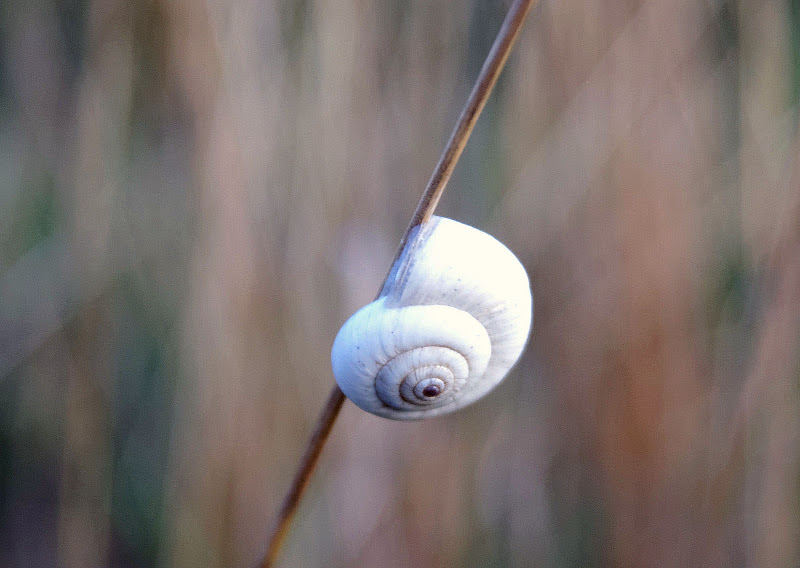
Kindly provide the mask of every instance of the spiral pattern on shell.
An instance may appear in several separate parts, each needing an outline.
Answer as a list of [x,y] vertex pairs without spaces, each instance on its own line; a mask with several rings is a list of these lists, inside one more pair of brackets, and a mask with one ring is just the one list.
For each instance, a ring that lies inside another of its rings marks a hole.
[[503,244],[484,232],[447,218],[433,217],[429,222],[415,229],[394,266],[379,298],[356,312],[341,328],[334,342],[331,356],[334,375],[344,394],[364,410],[388,418],[410,420],[448,413],[468,405],[486,394],[502,380],[521,355],[529,335],[532,319],[532,298],[527,274],[518,259]]

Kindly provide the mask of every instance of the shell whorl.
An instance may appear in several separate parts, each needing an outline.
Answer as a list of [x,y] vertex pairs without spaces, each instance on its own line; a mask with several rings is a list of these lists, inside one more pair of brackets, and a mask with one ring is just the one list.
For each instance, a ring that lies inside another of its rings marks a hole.
[[527,274],[518,259],[503,244],[482,231],[447,218],[433,217],[429,222],[415,229],[391,271],[380,297],[355,313],[341,328],[334,342],[331,356],[334,375],[344,394],[364,410],[387,418],[411,420],[444,414],[466,406],[484,395],[501,381],[520,356],[528,338],[532,320],[532,298]]

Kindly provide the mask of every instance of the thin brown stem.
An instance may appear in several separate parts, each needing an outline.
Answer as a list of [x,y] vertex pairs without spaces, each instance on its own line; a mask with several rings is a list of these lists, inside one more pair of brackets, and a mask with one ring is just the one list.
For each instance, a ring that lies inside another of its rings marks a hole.
[[266,554],[261,563],[261,568],[269,568],[277,557],[290,527],[290,523],[295,513],[317,463],[325,443],[331,431],[345,399],[345,396],[338,386],[334,385],[327,402],[308,441],[306,449],[278,515],[278,522],[270,541]]
[[[504,21],[454,129],[437,164],[407,229],[401,240],[397,255],[401,252],[414,228],[430,219],[448,182],[482,110],[506,62],[526,16],[536,0],[515,0]],[[267,551],[261,563],[261,568],[271,568],[276,560],[298,506],[346,397],[336,384],[317,422],[278,515],[276,526],[270,540]]]
[[506,17],[477,78],[474,86],[423,194],[404,237],[404,242],[414,227],[430,219],[447,184],[476,123],[506,62],[527,14],[536,0],[515,0]]

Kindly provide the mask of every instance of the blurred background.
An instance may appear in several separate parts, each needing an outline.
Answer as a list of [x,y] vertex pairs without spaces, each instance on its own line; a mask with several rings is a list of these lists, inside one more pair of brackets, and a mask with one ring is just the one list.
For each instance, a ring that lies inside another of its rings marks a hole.
[[[310,430],[333,384],[328,352],[337,329],[355,309],[373,299],[405,227],[510,3],[506,0],[459,2],[440,0],[1,0],[0,5],[0,567],[247,567],[257,562]],[[514,250],[530,272],[536,307],[533,336],[521,363],[495,392],[462,413],[418,423],[397,423],[373,417],[346,403],[286,544],[282,566],[450,567],[465,566],[797,566],[800,561],[800,191],[800,0],[539,0],[437,211],[492,233]]]

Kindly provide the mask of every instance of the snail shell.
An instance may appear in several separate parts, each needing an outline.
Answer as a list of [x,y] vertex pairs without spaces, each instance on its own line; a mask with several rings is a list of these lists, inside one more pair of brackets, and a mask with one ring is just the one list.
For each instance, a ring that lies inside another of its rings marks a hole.
[[450,219],[434,216],[430,221],[414,229],[395,264],[378,299],[357,311],[341,328],[334,342],[331,356],[334,375],[343,393],[362,409],[385,418],[412,420],[448,413],[470,404],[486,394],[502,380],[521,355],[527,341],[532,321],[532,297],[526,271],[511,251],[493,237],[477,229]]

